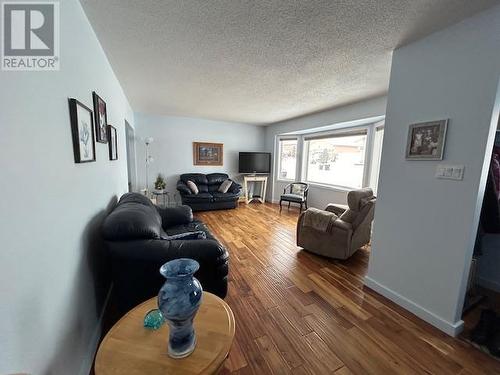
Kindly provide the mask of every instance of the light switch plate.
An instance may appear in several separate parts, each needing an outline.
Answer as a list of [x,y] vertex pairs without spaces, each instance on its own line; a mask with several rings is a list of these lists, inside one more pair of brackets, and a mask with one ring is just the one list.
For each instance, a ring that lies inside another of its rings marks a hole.
[[436,167],[436,171],[435,176],[437,178],[443,179],[458,180],[463,180],[464,172],[464,165],[447,165],[440,164]]

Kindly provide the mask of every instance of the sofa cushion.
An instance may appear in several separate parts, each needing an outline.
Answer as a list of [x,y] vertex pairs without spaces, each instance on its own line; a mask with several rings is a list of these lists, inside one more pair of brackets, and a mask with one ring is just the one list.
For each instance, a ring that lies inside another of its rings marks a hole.
[[210,202],[212,199],[212,194],[205,192],[199,192],[201,193],[190,195],[188,195],[184,197],[184,202]]
[[190,173],[188,174],[181,174],[180,178],[183,182],[187,184],[187,181],[191,181],[195,183],[200,193],[207,192],[208,192],[208,182],[207,178],[205,174],[197,173]]
[[121,241],[141,239],[160,239],[162,230],[161,225],[162,223],[160,215],[154,206],[139,198],[141,195],[136,193],[137,197],[135,197],[138,201],[134,201],[134,196],[120,201],[116,208],[107,216],[102,225],[102,235],[106,240],[115,241]]
[[117,205],[120,205],[124,203],[136,203],[140,204],[154,208],[154,205],[151,200],[144,195],[143,194],[135,193],[125,193],[120,199]]
[[198,194],[199,192],[199,190],[195,183],[192,181],[188,180],[186,183],[186,184],[189,188],[193,194]]
[[221,173],[213,173],[211,174],[207,174],[206,176],[208,184],[209,185],[215,185],[219,186],[221,184],[226,180],[230,178],[229,177],[227,174]]
[[196,220],[192,222],[187,224],[178,225],[167,228],[165,231],[167,235],[174,235],[182,233],[190,232],[194,232],[201,231],[205,232],[207,239],[214,239],[213,235],[211,233],[203,222]]
[[351,210],[358,211],[363,207],[366,203],[374,198],[373,194],[373,190],[370,188],[362,188],[364,189],[353,190],[349,192],[347,197],[348,205]]
[[229,179],[227,179],[219,186],[218,191],[220,193],[227,193],[229,189],[232,184],[232,181]]
[[211,194],[213,195],[213,201],[218,202],[229,202],[237,200],[239,196],[235,194],[231,193],[225,193],[215,192]]
[[193,221],[193,216],[192,209],[188,206],[182,205],[175,207],[168,207],[164,208],[156,207],[157,210],[160,214],[162,221],[162,227],[167,228],[171,226],[189,223]]
[[294,202],[298,202],[298,203],[306,201],[303,195],[293,194],[288,193],[290,194],[285,194],[281,195],[281,199],[284,200]]
[[340,217],[340,219],[344,221],[352,224],[358,215],[358,212],[351,209],[347,209]]
[[208,185],[208,181],[206,176],[205,174],[197,173],[186,173],[188,174],[184,174],[180,175],[180,179],[184,182],[187,183],[187,181],[193,181],[197,186],[200,185]]
[[203,239],[207,239],[206,233],[202,231],[193,231],[189,232],[190,231],[171,235],[166,234],[166,233],[161,236],[161,239],[164,240],[170,241],[177,240],[190,240]]
[[227,174],[219,173],[212,173],[214,174],[209,174],[207,175],[208,185],[208,192],[213,193],[213,192],[217,192],[220,186],[225,180],[229,179]]
[[[375,206],[376,198],[372,198],[372,199],[363,204],[358,214],[354,220],[352,221],[352,225],[355,230],[363,221],[374,207]],[[369,219],[370,224],[372,219]]]
[[364,188],[362,189],[354,190],[349,192],[347,197],[348,205],[349,209],[344,212],[340,217],[343,220],[353,225],[353,228],[356,228],[366,215],[366,214],[371,208],[375,198],[373,195],[373,192],[371,188]]

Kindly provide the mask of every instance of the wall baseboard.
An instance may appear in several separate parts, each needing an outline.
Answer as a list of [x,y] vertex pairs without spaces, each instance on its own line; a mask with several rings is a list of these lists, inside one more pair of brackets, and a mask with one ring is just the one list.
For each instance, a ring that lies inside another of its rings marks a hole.
[[492,291],[500,292],[500,283],[494,280],[492,280],[478,276],[477,279],[477,284],[487,289],[494,290]]
[[107,311],[109,303],[113,288],[113,284],[111,284],[105,299],[102,310],[99,317],[97,324],[91,339],[88,345],[88,348],[86,358],[84,358],[80,367],[79,375],[89,375],[91,370],[101,337],[102,333],[102,327],[103,319]]
[[463,329],[465,323],[461,320],[454,323],[449,322],[430,311],[403,296],[381,284],[366,275],[364,281],[365,286],[366,286],[394,302],[414,314],[418,317],[442,331],[451,336],[456,337]]

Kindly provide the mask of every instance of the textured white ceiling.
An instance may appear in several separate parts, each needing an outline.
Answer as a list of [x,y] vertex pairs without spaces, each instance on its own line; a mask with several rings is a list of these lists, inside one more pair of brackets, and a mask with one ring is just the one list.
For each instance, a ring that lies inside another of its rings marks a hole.
[[80,0],[135,111],[159,114],[195,117],[259,124],[266,124],[383,94],[387,91],[392,49],[451,24],[499,2],[495,0],[271,0],[264,1],[244,0]]

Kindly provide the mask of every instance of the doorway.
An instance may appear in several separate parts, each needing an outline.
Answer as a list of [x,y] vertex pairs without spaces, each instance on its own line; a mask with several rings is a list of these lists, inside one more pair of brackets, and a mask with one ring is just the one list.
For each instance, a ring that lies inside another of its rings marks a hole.
[[462,338],[473,343],[487,353],[500,359],[500,241],[500,118],[498,118],[493,143],[493,151],[486,156],[489,161],[488,175],[481,210],[480,217],[470,270],[462,317],[465,327]]

